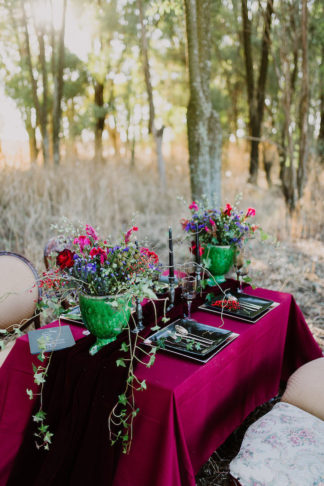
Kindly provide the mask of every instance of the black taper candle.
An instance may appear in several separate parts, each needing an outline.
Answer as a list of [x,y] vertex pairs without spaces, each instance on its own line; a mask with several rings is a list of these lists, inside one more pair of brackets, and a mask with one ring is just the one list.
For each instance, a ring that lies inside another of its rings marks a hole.
[[199,236],[199,232],[198,223],[196,223],[195,228],[196,231],[195,236],[196,242],[195,240],[196,246],[196,250],[195,248],[196,256],[196,262],[199,266],[200,264],[200,253]]
[[174,261],[173,250],[172,231],[171,227],[169,227],[169,277],[170,279],[174,279]]

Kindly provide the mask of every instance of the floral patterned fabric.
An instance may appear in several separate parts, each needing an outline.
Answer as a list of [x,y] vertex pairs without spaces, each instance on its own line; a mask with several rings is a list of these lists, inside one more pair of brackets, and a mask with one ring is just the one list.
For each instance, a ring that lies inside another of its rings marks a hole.
[[287,403],[280,402],[275,405],[272,410],[249,427],[246,433],[239,453],[230,465],[230,471],[233,476],[238,479],[242,486],[324,486],[324,421],[294,406]]

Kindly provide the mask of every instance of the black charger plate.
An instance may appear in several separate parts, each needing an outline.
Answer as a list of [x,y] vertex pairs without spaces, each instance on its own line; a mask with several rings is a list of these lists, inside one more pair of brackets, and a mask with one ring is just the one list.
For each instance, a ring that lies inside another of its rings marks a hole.
[[268,312],[273,305],[274,301],[250,295],[249,294],[239,293],[235,291],[231,291],[231,295],[237,298],[239,304],[253,304],[259,306],[259,308],[255,310],[249,310],[242,307],[236,310],[231,310],[212,305],[213,302],[227,300],[227,296],[222,293],[215,295],[210,293],[204,304],[199,307],[200,309],[215,313],[220,314],[247,321],[253,323],[260,319],[264,314]]
[[[160,349],[169,352],[190,358],[200,362],[205,363],[221,349],[226,346],[239,335],[228,330],[217,328],[194,321],[186,322],[180,319],[178,319],[167,326],[148,337],[145,342],[147,344],[160,347]],[[176,333],[175,325],[180,325],[185,328],[194,338],[203,338],[209,340],[209,344],[204,344],[198,349],[194,346],[189,350],[187,346],[189,338],[189,345],[196,341],[189,336],[175,340],[171,337]]]

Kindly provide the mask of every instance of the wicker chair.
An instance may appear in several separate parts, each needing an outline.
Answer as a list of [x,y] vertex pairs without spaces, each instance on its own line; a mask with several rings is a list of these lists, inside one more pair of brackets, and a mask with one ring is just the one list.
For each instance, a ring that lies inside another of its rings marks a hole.
[[19,326],[22,331],[33,322],[37,329],[40,325],[39,315],[35,312],[40,296],[40,290],[38,286],[38,275],[33,265],[24,257],[18,254],[4,251],[0,251],[0,329],[12,330],[15,326]]

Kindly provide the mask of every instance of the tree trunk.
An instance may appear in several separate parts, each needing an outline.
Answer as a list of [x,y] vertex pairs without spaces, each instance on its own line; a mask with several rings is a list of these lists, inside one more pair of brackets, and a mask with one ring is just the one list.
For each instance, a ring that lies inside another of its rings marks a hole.
[[251,147],[249,173],[250,173],[249,182],[256,184],[257,182],[259,159],[259,143],[262,131],[262,124],[264,111],[265,91],[268,69],[268,63],[270,47],[270,33],[273,8],[273,0],[267,0],[266,10],[264,14],[264,28],[262,42],[258,81],[257,85],[255,88],[253,60],[251,37],[251,21],[249,18],[247,0],[242,0],[241,4],[242,8],[243,36],[243,41],[245,64],[247,93],[249,108],[249,124],[251,140]]
[[28,135],[29,144],[29,148],[30,160],[31,164],[35,164],[37,159],[38,153],[37,143],[36,138],[36,131],[34,127],[32,125],[30,120],[26,120],[25,124]]
[[[53,156],[55,165],[59,165],[60,161],[60,141],[59,136],[62,112],[62,107],[61,107],[63,92],[63,86],[64,82],[63,78],[64,62],[64,46],[65,24],[67,0],[63,0],[63,4],[61,26],[59,34],[57,60],[57,64],[54,76],[54,91],[53,114],[53,132],[52,136],[53,144]],[[53,49],[52,56],[55,58]]]
[[37,29],[36,27],[39,46],[39,60],[41,68],[42,82],[42,100],[41,109],[40,128],[42,136],[42,144],[44,163],[46,165],[48,164],[50,156],[49,155],[49,139],[47,123],[48,121],[48,81],[46,61],[45,47],[45,43],[44,39],[45,33],[42,26]]
[[209,84],[210,80],[210,0],[185,0],[188,53],[190,96],[187,112],[187,123],[191,190],[193,200],[201,200],[204,196],[210,205],[220,205],[221,199],[221,131],[217,115],[212,107]]
[[140,43],[145,82],[149,106],[149,133],[153,135],[154,142],[155,142],[160,184],[162,189],[165,190],[166,186],[165,161],[163,157],[162,148],[164,126],[158,129],[156,128],[155,121],[155,109],[153,97],[153,90],[151,81],[151,77],[148,53],[148,44],[145,24],[144,21],[144,11],[143,0],[137,0],[141,30]]
[[[40,102],[38,95],[38,89],[37,82],[34,76],[32,60],[30,45],[30,41],[24,2],[25,1],[21,0],[20,4],[21,6],[22,18],[24,33],[25,40],[26,58],[28,69],[30,77],[33,100],[35,108],[36,114],[36,123],[40,128],[41,133],[42,137],[42,148],[44,164],[46,165],[48,161],[49,157],[49,148],[47,130],[46,122],[44,125],[44,110]],[[44,50],[43,56],[45,52]]]
[[322,63],[320,67],[320,122],[320,127],[318,139],[318,152],[320,159],[320,160],[324,165],[324,45],[322,48]]
[[95,161],[100,163],[103,162],[103,149],[102,138],[105,122],[106,114],[104,108],[104,84],[101,82],[95,80],[94,84],[95,92],[95,99],[94,97],[96,114],[95,115],[96,120],[95,125]]

